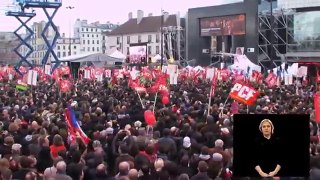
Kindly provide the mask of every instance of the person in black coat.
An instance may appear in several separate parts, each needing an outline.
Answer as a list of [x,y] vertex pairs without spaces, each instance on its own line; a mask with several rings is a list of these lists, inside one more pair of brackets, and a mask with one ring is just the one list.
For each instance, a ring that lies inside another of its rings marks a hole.
[[257,176],[264,177],[273,177],[278,175],[280,170],[281,170],[281,155],[280,139],[274,136],[273,135],[274,131],[274,127],[272,122],[268,119],[265,119],[260,122],[259,129],[262,134],[262,136],[257,137],[255,141],[255,151],[256,157],[253,159],[255,160],[254,164],[254,168],[258,174],[257,175]]

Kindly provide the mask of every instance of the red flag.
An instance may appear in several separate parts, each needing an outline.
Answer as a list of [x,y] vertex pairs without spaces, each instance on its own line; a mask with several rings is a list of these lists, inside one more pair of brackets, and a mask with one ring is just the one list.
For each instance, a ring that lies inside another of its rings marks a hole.
[[212,80],[211,89],[211,93],[210,91],[211,97],[214,97],[215,93],[215,91],[218,79],[218,73],[217,69],[214,69],[214,72]]
[[60,87],[60,91],[64,93],[69,91],[71,87],[71,85],[70,81],[66,80],[61,80],[59,83]]
[[320,123],[320,94],[318,93],[317,92],[314,96],[314,104],[315,114],[315,118],[316,122]]
[[257,98],[260,93],[253,88],[247,85],[239,83],[236,83],[232,89],[231,90],[230,94],[229,94],[231,98],[245,104],[250,106],[254,104]]

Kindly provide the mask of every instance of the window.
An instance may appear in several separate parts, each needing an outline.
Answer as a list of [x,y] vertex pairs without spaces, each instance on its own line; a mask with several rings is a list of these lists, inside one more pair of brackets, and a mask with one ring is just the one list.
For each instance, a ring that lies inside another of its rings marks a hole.
[[159,34],[157,34],[156,37],[156,43],[159,43]]
[[63,48],[64,51],[66,49],[64,45]]
[[92,34],[92,37],[94,37],[94,34]]
[[83,40],[83,44],[85,44],[85,40]]
[[64,38],[62,43],[64,44],[65,42]]
[[159,51],[159,46],[156,46],[156,54],[160,54],[159,53],[160,49]]
[[99,40],[97,40],[97,44],[99,44]]
[[93,28],[91,28],[91,32],[93,32]]
[[148,41],[149,43],[152,42],[152,35],[148,35]]
[[87,34],[87,37],[89,37],[89,34]]
[[101,40],[105,40],[105,36],[101,37],[104,39]]
[[74,49],[77,49],[76,45],[75,47],[74,45]]
[[150,56],[151,52],[151,46],[148,46],[148,53]]
[[97,49],[98,53],[100,50],[98,46]]
[[73,52],[74,55],[76,55],[76,52]]
[[98,33],[96,36],[97,37],[99,37]]
[[66,55],[66,52],[63,52],[63,57],[67,56]]
[[96,44],[94,42],[96,41],[92,40],[92,44]]
[[121,44],[120,43],[120,37],[117,37],[117,45]]
[[83,37],[86,35],[82,34],[82,38]]
[[87,33],[88,32],[88,28],[86,28]]
[[127,47],[127,55],[129,55],[129,47]]
[[84,28],[82,28],[82,33],[84,30]]
[[130,36],[127,36],[127,44],[130,44]]
[[90,47],[87,47],[87,51],[89,52],[90,51]]
[[92,51],[95,51],[95,49],[96,48],[92,47]]
[[[96,27],[95,31],[98,32],[98,29]],[[98,35],[97,36],[98,38]]]
[[141,43],[141,35],[138,35],[138,43]]
[[60,46],[57,46],[57,49],[60,50]]
[[68,54],[68,56],[71,56],[71,51],[69,51]]
[[87,40],[87,44],[90,44],[90,40]]

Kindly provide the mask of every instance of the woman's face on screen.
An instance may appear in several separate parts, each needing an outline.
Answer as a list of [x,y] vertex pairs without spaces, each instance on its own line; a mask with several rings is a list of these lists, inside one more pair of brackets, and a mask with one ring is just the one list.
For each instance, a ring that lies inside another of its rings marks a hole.
[[266,135],[268,136],[271,135],[272,131],[271,133],[271,124],[268,122],[263,122],[262,125],[262,131],[263,135],[267,136]]

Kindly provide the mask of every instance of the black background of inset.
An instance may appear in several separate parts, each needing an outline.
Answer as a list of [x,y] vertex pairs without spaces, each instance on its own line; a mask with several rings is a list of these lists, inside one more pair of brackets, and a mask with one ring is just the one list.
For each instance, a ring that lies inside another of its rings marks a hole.
[[309,147],[310,143],[310,128],[309,124],[310,120],[310,115],[303,115],[287,114],[283,115],[267,114],[236,114],[234,117],[234,157],[233,161],[234,173],[234,177],[251,177],[255,175],[254,165],[252,164],[255,153],[253,150],[254,140],[260,134],[259,127],[261,120],[266,119],[270,119],[273,123],[275,128],[274,131],[274,135],[280,139],[282,147],[286,147],[283,151],[283,157],[285,164],[283,164],[279,176],[286,177],[306,177],[309,175],[310,165]]

